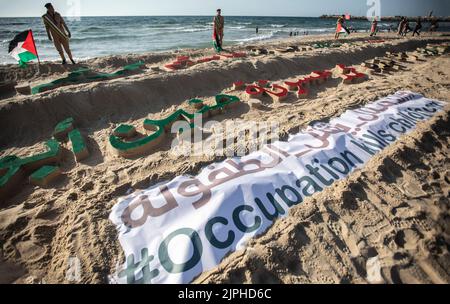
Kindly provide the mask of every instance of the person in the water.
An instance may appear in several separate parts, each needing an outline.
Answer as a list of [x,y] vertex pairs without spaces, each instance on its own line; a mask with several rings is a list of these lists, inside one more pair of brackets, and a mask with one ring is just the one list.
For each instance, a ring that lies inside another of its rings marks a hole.
[[[64,53],[64,49],[73,64],[76,64],[72,56],[69,44],[69,38],[71,38],[71,33],[67,25],[61,15],[56,11],[51,3],[48,3],[44,5],[47,10],[46,14],[43,16],[47,34],[50,41],[53,41],[55,47],[59,53],[62,60],[62,65],[66,64],[66,59]],[[52,26],[44,20],[49,20],[56,28]]]

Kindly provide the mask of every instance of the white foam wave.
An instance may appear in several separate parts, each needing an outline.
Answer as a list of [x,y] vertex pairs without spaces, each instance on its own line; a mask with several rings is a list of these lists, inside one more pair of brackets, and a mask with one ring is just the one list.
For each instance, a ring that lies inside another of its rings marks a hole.
[[273,38],[275,34],[275,32],[271,32],[269,33],[264,35],[260,35],[246,38],[238,39],[234,40],[235,42],[242,43],[248,42],[257,41],[267,40]]

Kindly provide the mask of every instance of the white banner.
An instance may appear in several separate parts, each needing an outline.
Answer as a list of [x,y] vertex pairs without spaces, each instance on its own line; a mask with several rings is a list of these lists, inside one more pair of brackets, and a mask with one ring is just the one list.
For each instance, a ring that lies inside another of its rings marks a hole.
[[178,176],[172,180],[132,194],[120,200],[113,208],[110,218],[119,231],[119,239],[127,259],[123,269],[111,276],[111,283],[189,283],[200,274],[217,266],[227,253],[243,248],[247,240],[266,231],[277,217],[287,216],[289,207],[302,203],[305,198],[321,191],[335,181],[346,177],[356,168],[362,167],[374,155],[413,129],[418,122],[429,119],[444,107],[445,103],[425,98],[421,95],[410,92],[398,92],[393,95],[377,101],[358,109],[348,111],[327,123],[315,123],[296,135],[291,135],[287,142],[278,142],[266,146],[261,150],[240,158],[234,158],[205,167],[197,176]]

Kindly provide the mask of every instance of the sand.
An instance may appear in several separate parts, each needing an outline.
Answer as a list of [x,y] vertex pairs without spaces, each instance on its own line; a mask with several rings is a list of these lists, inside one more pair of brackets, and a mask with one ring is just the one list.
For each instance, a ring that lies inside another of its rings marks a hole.
[[[233,81],[242,80],[248,82],[260,79],[287,80],[306,75],[314,70],[333,69],[337,63],[359,67],[363,61],[384,55],[386,51],[412,51],[429,43],[450,42],[448,36],[442,35],[417,39],[398,39],[393,35],[383,35],[384,42],[368,44],[364,35],[357,34],[343,40],[351,43],[338,47],[216,61],[173,72],[157,71],[151,67],[160,67],[172,61],[179,55],[190,55],[198,58],[211,55],[212,50],[191,50],[174,53],[116,56],[94,59],[81,63],[98,71],[111,72],[141,59],[147,66],[142,73],[112,80],[72,85],[35,95],[21,95],[5,92],[0,102],[0,157],[13,154],[24,156],[44,150],[43,141],[50,139],[55,124],[70,116],[74,117],[78,128],[88,140],[89,157],[77,164],[69,143],[65,144],[62,159],[63,178],[43,189],[24,182],[18,194],[0,203],[0,283],[75,283],[67,276],[71,257],[80,259],[81,270],[79,283],[108,283],[108,277],[124,260],[115,228],[107,217],[119,197],[137,189],[143,189],[181,174],[197,174],[202,166],[222,159],[218,157],[175,157],[170,152],[170,140],[165,140],[158,151],[136,159],[126,159],[115,156],[108,147],[108,137],[121,122],[141,128],[144,118],[160,118],[177,109],[189,98],[200,97],[210,104],[217,93],[230,93]],[[375,157],[363,168],[291,210],[289,216],[279,220],[263,235],[251,241],[246,250],[232,253],[215,269],[200,276],[194,283],[450,283],[448,207],[450,194],[449,127],[449,105],[443,113],[426,122]],[[263,109],[255,109],[243,104],[233,111],[213,118],[224,123],[230,120],[279,121],[282,136],[302,128],[311,122],[336,117],[348,109],[363,105],[399,90],[411,90],[442,101],[450,101],[449,82],[450,61],[448,54],[403,63],[404,69],[394,72],[370,75],[368,80],[359,84],[345,85],[336,79],[313,90],[307,99],[298,99],[292,95],[286,100],[274,103],[270,98],[262,98]],[[10,66],[0,67],[0,81],[38,84],[67,75],[68,70],[54,63],[43,63],[38,74],[35,69],[23,70]],[[278,40],[263,45],[270,50],[291,45],[301,46],[318,41],[333,41],[330,36]],[[235,46],[236,51],[247,49]],[[243,93],[232,92],[243,98]]]

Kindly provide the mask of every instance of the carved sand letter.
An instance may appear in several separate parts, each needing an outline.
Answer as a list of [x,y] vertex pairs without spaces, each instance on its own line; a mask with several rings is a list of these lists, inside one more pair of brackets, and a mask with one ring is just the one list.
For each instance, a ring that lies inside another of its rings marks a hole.
[[75,155],[77,162],[79,162],[85,159],[89,156],[89,151],[88,151],[86,143],[83,137],[78,129],[76,129],[71,131],[68,135],[72,145],[72,150]]
[[367,75],[366,74],[357,72],[355,68],[351,67],[347,67],[343,64],[339,64],[335,67],[342,73],[341,78],[343,79],[343,83],[346,84],[350,84],[365,80],[367,79]]
[[48,151],[40,154],[24,158],[20,158],[16,156],[8,156],[0,159],[0,198],[3,200],[15,194],[19,189],[19,187],[24,178],[43,166],[58,164],[61,157],[61,149],[58,141],[53,139],[46,142],[46,146],[48,147]]
[[55,166],[43,166],[38,170],[33,173],[30,177],[30,183],[34,185],[39,186],[43,188],[47,187],[48,185],[61,176],[62,173],[59,167]]
[[189,122],[192,129],[195,127],[194,122],[195,115],[202,115],[202,119],[221,113],[228,108],[239,104],[240,100],[236,96],[220,94],[216,96],[216,105],[210,106],[204,105],[202,100],[196,99],[192,99],[187,102],[189,106],[198,110],[193,113],[187,112],[182,109],[177,110],[166,118],[159,120],[155,120],[145,119],[143,128],[154,133],[145,137],[132,140],[132,138],[135,134],[135,130],[133,126],[122,125],[117,128],[109,138],[109,142],[111,147],[116,154],[123,157],[139,157],[155,149],[165,137],[165,135],[171,132],[172,126],[175,122],[180,120]]

